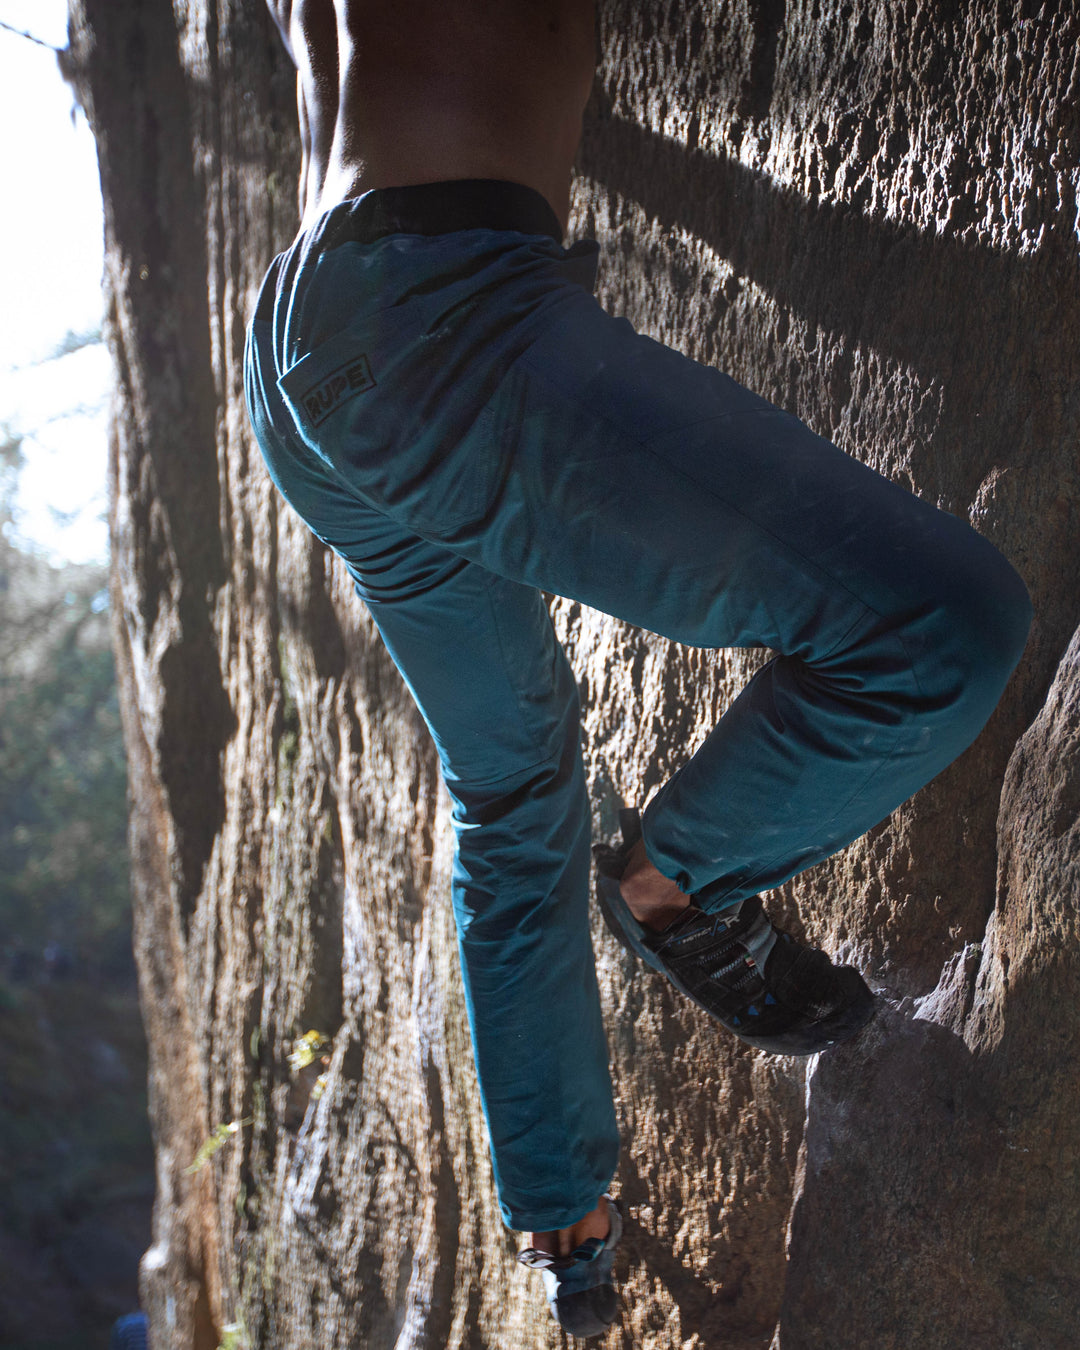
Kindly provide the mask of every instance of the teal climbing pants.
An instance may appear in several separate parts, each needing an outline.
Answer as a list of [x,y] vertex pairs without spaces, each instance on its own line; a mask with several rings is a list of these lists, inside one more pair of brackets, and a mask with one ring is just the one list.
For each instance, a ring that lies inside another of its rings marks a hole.
[[657,867],[711,911],[778,884],[865,832],[957,756],[983,727],[1023,649],[1031,615],[1026,589],[1006,560],[967,525],[877,474],[719,371],[695,363],[604,312],[592,295],[596,244],[561,245],[558,224],[541,196],[513,184],[474,181],[371,192],[334,208],[271,265],[249,334],[245,377],[250,414],[273,481],[315,534],[343,558],[434,737],[452,803],[456,842],[453,899],[473,1042],[504,1221],[529,1231],[565,1227],[593,1208],[615,1171],[619,1145],[589,929],[589,824],[575,680],[551,626],[543,591],[569,597],[682,643],[705,648],[764,646],[776,653],[736,697],[696,754],[653,797],[642,817],[646,851]]

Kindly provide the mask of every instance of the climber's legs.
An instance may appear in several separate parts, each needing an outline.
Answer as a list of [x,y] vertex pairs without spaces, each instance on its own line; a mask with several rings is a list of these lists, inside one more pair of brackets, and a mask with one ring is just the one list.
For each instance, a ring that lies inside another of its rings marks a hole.
[[[875,823],[961,752],[986,720],[1022,647],[1030,611],[1022,584],[997,552],[966,526],[871,472],[720,373],[697,365],[608,317],[570,276],[579,259],[546,239],[481,230],[331,251],[282,315],[280,333],[256,319],[248,388],[259,437],[278,483],[319,534],[344,555],[434,734],[453,801],[458,850],[453,890],[473,1036],[504,1214],[511,1226],[536,1231],[564,1228],[594,1207],[614,1168],[618,1149],[588,927],[588,815],[578,743],[576,689],[538,591],[556,591],[688,644],[707,646],[767,645],[779,654],[741,693],[701,749],[647,807],[644,843],[655,866],[708,909],[729,905],[828,855]],[[309,354],[279,372],[278,360],[293,350]]]

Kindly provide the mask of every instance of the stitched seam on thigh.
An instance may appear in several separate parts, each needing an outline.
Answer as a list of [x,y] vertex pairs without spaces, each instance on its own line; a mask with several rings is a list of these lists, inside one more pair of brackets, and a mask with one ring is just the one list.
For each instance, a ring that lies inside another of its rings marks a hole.
[[[700,491],[720,502],[729,510],[743,518],[754,528],[775,541],[778,546],[801,561],[804,565],[842,590],[866,611],[879,618],[884,617],[841,582],[832,577],[824,568],[782,538],[755,517],[715,490],[712,485],[700,482],[693,475],[661,458],[652,447],[653,442],[670,433],[661,433],[647,440],[628,432],[609,417],[590,408],[591,415],[662,464],[667,471],[680,477]],[[543,370],[529,361],[527,352],[521,356],[515,364],[523,364],[564,401],[573,402]],[[760,416],[757,411],[716,415],[693,425],[700,426],[716,421]],[[578,403],[585,404],[587,400],[581,399]]]
[[[854,593],[842,582],[834,578],[820,565],[779,536],[766,525],[721,494],[712,485],[699,482],[693,475],[661,458],[651,445],[667,432],[645,439],[627,432],[610,418],[590,408],[591,415],[662,464],[668,472],[678,475],[699,490],[707,494],[744,519],[759,532],[776,541],[777,545],[849,596],[864,612],[880,619],[886,617]],[[518,360],[562,400],[573,402],[542,368],[532,363],[527,351]],[[709,423],[769,415],[765,409],[733,413],[719,414],[692,425],[700,427]],[[897,632],[897,638],[920,696],[925,697],[916,669],[916,664],[902,636]],[[823,660],[834,654],[862,620],[857,618],[844,634],[819,660]],[[587,400],[579,399],[578,404],[584,404]]]
[[[881,619],[885,617],[873,606],[864,601],[842,582],[832,577],[828,571],[778,536],[754,517],[732,504],[709,486],[701,484],[691,475],[663,461],[673,472],[681,473],[686,479],[725,504],[730,509],[740,515],[761,532],[776,540],[779,546],[799,558],[809,567],[843,591],[867,613]],[[904,654],[908,669],[920,695],[925,697],[916,669],[916,664],[901,634],[897,632],[895,636]],[[839,649],[861,620],[856,620],[836,643],[818,660],[825,660]],[[723,415],[724,420],[732,421],[736,418],[759,417],[761,413],[757,411]],[[659,461],[658,456],[649,443],[642,443],[642,448]]]
[[[679,475],[698,489],[724,504],[727,508],[748,522],[761,533],[774,540],[779,547],[798,559],[807,567],[845,593],[865,611],[879,618],[885,617],[858,596],[845,584],[832,576],[825,568],[778,535],[760,520],[716,491],[711,485],[700,482],[695,476],[663,459],[652,447],[652,442],[661,438],[657,436],[640,443],[642,449],[671,472]],[[722,421],[732,422],[737,418],[756,417],[762,415],[754,412],[722,415],[713,419],[706,419],[696,426],[706,425],[711,421]]]

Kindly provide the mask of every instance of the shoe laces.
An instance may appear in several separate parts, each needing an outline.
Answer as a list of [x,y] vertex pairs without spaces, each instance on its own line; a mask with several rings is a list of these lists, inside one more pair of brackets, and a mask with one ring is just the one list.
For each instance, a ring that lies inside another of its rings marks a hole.
[[735,909],[712,916],[692,905],[658,936],[654,948],[669,961],[677,962],[686,977],[693,968],[693,983],[700,987],[707,983],[721,991],[736,1025],[741,1015],[756,1017],[763,1008],[776,1002],[765,985],[765,964],[777,938],[777,933],[765,914],[758,897],[751,897]]
[[776,940],[777,932],[765,914],[759,898],[755,896],[743,902],[736,908],[712,916],[692,904],[658,935],[654,948],[659,952],[670,950],[674,956],[680,946],[687,948],[686,955],[710,963],[712,977],[720,979],[735,975],[740,965],[756,968],[763,975],[765,964]]

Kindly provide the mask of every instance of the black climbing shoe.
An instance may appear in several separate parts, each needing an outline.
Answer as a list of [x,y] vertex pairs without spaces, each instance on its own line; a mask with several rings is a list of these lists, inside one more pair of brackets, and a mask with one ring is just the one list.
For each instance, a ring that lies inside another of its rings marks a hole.
[[757,895],[715,915],[702,911],[692,902],[664,931],[654,931],[638,922],[623,899],[618,885],[631,849],[641,835],[638,812],[626,810],[619,813],[623,839],[620,846],[596,845],[593,850],[598,872],[598,899],[605,921],[621,944],[669,979],[678,989],[746,1043],[763,1050],[784,1055],[814,1055],[854,1035],[871,1019],[877,1000],[854,967],[834,965],[824,952],[805,946],[771,924]]
[[611,1196],[605,1196],[610,1223],[607,1239],[589,1238],[566,1258],[557,1258],[533,1248],[525,1248],[518,1256],[520,1263],[541,1273],[552,1316],[570,1336],[582,1338],[598,1335],[608,1330],[618,1313],[618,1301],[613,1282],[612,1270],[615,1248],[622,1235],[622,1219],[618,1204]]

